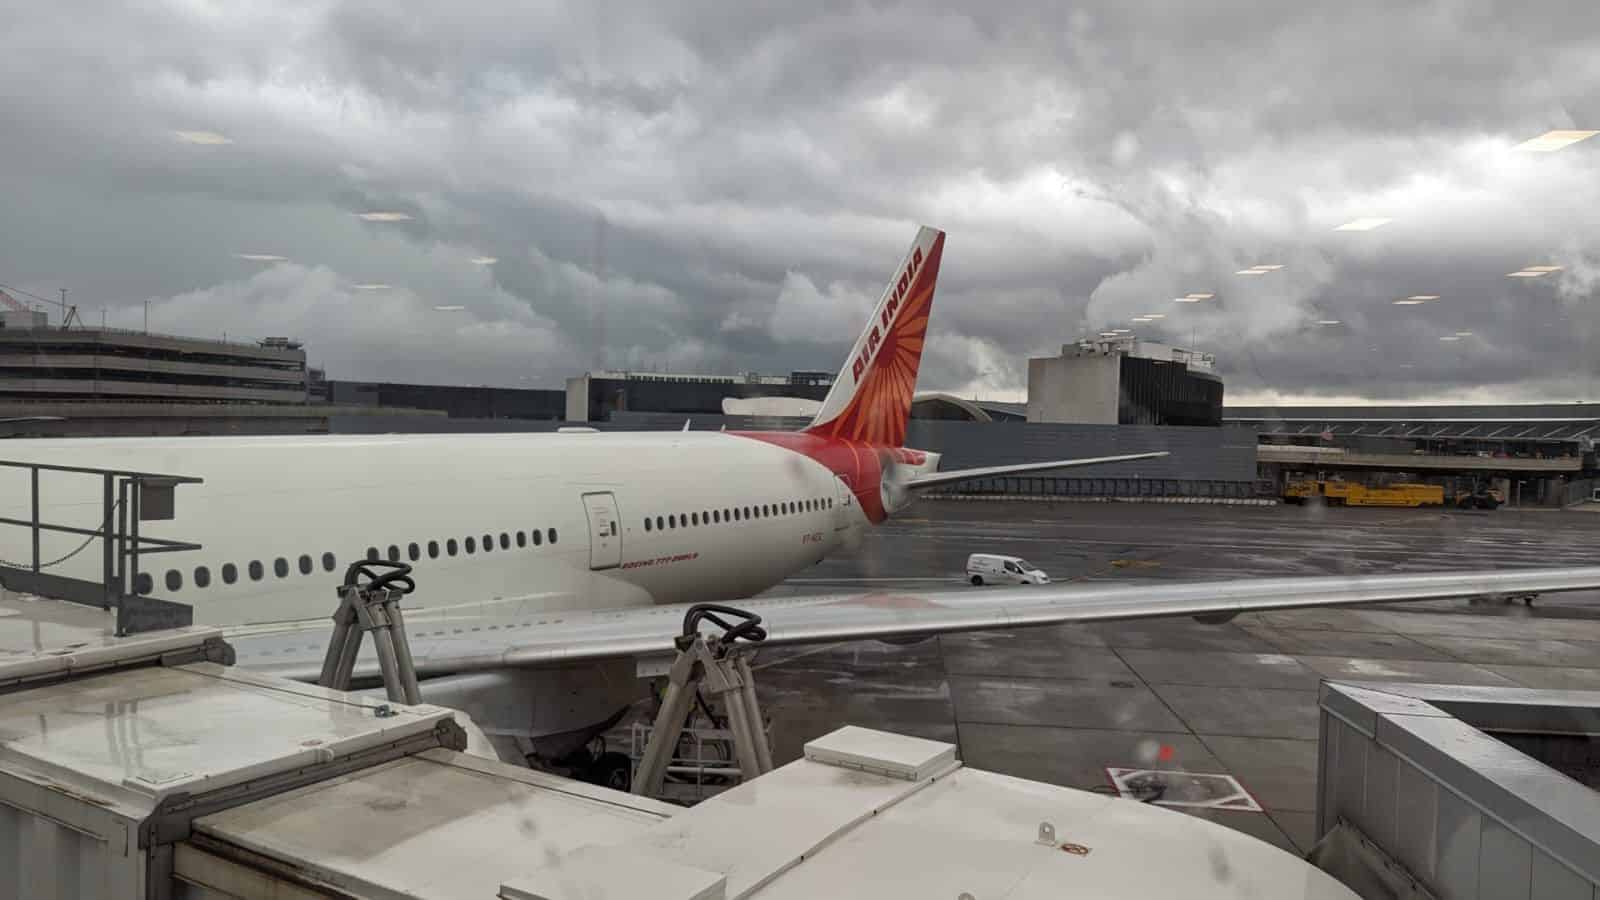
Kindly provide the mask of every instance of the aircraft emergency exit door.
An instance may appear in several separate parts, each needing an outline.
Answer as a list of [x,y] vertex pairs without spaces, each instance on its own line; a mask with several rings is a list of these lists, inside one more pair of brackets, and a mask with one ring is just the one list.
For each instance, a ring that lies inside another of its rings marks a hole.
[[591,555],[591,569],[598,570],[620,566],[622,545],[618,511],[614,495],[609,492],[583,494],[589,524]]

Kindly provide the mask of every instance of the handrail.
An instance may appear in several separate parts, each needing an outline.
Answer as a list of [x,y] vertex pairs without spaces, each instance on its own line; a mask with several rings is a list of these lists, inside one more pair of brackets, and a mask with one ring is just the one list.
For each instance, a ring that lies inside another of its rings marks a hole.
[[148,479],[158,479],[171,480],[174,484],[195,483],[203,483],[203,478],[188,476],[180,476],[158,473],[91,467],[77,467],[27,461],[0,460],[0,466],[7,467],[92,474],[110,475]]
[[[0,582],[9,588],[116,611],[116,632],[119,636],[139,631],[186,626],[192,623],[192,607],[150,596],[140,591],[140,555],[203,549],[201,544],[139,534],[148,492],[173,492],[179,484],[203,484],[203,478],[141,471],[0,459],[0,467],[28,470],[30,514],[28,519],[0,516],[0,526],[25,527],[31,531],[31,559],[28,563],[0,560]],[[40,510],[40,473],[44,471],[99,477],[102,484],[100,526],[93,529],[43,521]],[[71,558],[88,548],[98,536],[101,546],[101,578],[97,581],[43,571]],[[68,553],[47,563],[42,560],[40,536],[44,532],[84,535],[88,539]],[[149,500],[160,505],[152,519],[172,518],[173,498],[157,493]]]

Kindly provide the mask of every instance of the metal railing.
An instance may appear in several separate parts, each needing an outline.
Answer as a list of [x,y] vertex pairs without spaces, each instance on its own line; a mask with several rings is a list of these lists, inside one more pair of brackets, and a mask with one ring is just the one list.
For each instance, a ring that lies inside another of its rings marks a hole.
[[[60,465],[25,461],[0,460],[0,466],[29,472],[29,518],[0,516],[0,525],[27,528],[30,532],[29,560],[0,560],[0,583],[13,590],[41,595],[116,611],[116,634],[121,635],[160,628],[180,627],[192,623],[191,607],[148,596],[150,589],[140,590],[140,556],[201,549],[202,544],[141,535],[140,522],[173,518],[174,495],[177,485],[204,483],[202,478],[137,471]],[[43,521],[41,514],[40,472],[54,472],[98,477],[102,484],[100,527],[92,529]],[[100,539],[101,575],[99,582],[44,571],[74,558]],[[83,543],[59,558],[44,561],[40,552],[43,532],[85,536]]]
[[1148,498],[1152,497],[1242,499],[1254,497],[1260,494],[1256,482],[1202,479],[1160,478],[1062,478],[1043,476],[1003,476],[976,479],[929,491],[930,496],[964,495],[969,496],[998,496],[1015,495],[1035,497],[1093,498]]
[[6,329],[5,333],[16,335],[38,332],[47,332],[51,334],[90,335],[102,333],[111,335],[155,338],[236,348],[246,348],[260,350],[281,350],[294,353],[296,348],[265,346],[261,343],[265,338],[252,338],[246,337],[239,339],[185,335],[140,329],[133,329],[110,326],[90,326],[66,330],[57,325],[38,329],[24,329],[20,328]]

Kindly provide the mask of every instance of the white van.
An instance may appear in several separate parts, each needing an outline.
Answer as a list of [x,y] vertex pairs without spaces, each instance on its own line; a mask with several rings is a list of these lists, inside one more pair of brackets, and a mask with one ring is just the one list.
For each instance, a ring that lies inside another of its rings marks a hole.
[[978,586],[988,583],[999,584],[1048,584],[1050,579],[1044,572],[1019,557],[990,554],[976,553],[967,557],[966,572],[971,585]]

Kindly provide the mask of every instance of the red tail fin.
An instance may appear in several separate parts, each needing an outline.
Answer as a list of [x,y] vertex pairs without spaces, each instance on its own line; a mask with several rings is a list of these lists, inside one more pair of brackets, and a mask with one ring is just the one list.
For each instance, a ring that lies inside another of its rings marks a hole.
[[807,433],[868,443],[875,446],[900,447],[904,441],[945,238],[944,232],[923,226],[905,259],[900,265],[817,414]]

